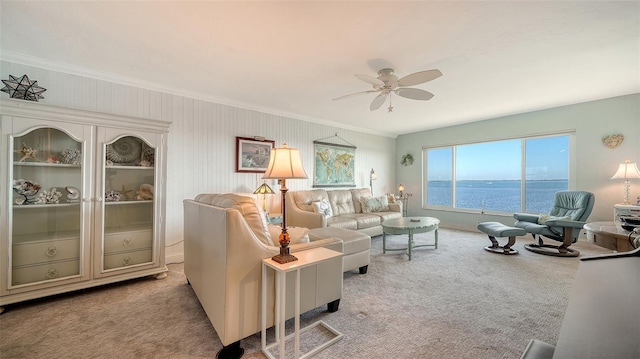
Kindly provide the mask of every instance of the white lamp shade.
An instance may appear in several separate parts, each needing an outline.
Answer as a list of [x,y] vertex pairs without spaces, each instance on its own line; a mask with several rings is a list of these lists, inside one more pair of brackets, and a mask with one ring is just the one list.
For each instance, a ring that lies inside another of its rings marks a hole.
[[638,168],[636,163],[630,163],[627,161],[626,163],[620,164],[618,169],[615,174],[610,179],[621,179],[625,180],[630,179],[640,179],[640,171]]
[[274,148],[271,152],[268,167],[262,179],[306,179],[308,177],[302,165],[300,155],[298,150],[294,148],[287,148],[285,143],[282,148]]

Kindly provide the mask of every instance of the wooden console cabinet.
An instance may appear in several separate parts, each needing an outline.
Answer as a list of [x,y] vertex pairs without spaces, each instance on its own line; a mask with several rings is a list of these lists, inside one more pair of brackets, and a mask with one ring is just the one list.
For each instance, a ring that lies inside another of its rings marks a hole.
[[169,122],[102,114],[62,108],[24,101],[2,99],[0,103],[1,128],[0,145],[0,313],[5,305],[21,301],[148,275],[166,276],[164,241],[166,150]]

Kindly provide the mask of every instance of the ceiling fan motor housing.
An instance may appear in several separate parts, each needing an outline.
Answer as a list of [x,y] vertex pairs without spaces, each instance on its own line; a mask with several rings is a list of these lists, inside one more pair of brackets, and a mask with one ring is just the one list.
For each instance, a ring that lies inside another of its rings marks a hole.
[[379,89],[384,89],[391,90],[396,88],[397,86],[398,77],[394,73],[394,69],[389,68],[385,68],[378,71],[378,79],[382,81],[385,84],[382,86],[374,86],[374,88]]

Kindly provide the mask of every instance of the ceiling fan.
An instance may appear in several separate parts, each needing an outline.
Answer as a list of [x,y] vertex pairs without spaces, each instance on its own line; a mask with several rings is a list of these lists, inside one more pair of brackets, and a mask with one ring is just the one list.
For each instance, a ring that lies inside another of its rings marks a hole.
[[391,99],[390,94],[394,93],[398,95],[409,99],[425,101],[431,99],[434,95],[427,91],[420,89],[408,87],[434,80],[443,75],[440,71],[436,69],[417,72],[406,76],[399,79],[394,73],[394,69],[389,68],[385,68],[378,71],[378,78],[363,74],[354,75],[361,80],[373,85],[373,90],[364,91],[338,97],[333,99],[335,101],[363,94],[374,93],[379,93],[373,100],[370,105],[370,111],[378,110],[385,101],[387,96],[389,95],[390,102],[388,110],[392,113]]

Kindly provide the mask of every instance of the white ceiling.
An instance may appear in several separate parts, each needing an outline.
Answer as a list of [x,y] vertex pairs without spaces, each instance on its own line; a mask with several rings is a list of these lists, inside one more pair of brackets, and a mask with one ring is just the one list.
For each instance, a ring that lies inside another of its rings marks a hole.
[[[119,2],[1,1],[1,59],[46,65],[116,81],[315,122],[325,123],[393,137],[401,134],[581,102],[640,92],[640,1],[426,1],[420,2],[378,1],[320,1],[148,2],[126,1]],[[416,87],[435,93],[430,101],[416,101],[394,96],[392,113],[387,113],[388,102],[375,112],[368,111],[374,93],[332,102],[332,98],[372,88],[357,78],[353,74],[375,75],[379,69],[392,66],[399,77],[422,70],[440,69],[444,76]]]

